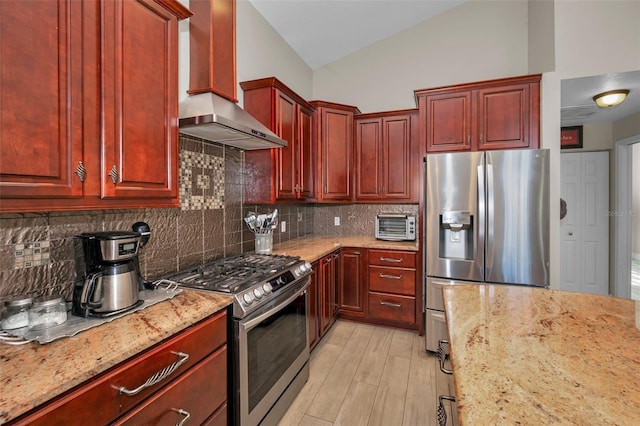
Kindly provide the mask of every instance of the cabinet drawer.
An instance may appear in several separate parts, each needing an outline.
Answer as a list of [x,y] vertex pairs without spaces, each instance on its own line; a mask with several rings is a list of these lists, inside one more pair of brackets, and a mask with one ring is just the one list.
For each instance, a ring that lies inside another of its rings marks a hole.
[[[93,424],[106,424],[121,415],[202,360],[226,342],[226,328],[227,316],[225,310],[183,332],[175,337],[117,366],[62,397],[51,402],[16,424],[55,425],[85,425],[89,418]],[[135,389],[145,383],[149,377],[182,359],[177,353],[189,354],[188,359],[163,380],[147,388],[132,396],[128,396],[119,393],[118,389],[122,387],[130,390]]]
[[387,250],[379,250],[369,249],[369,261],[370,265],[374,265],[383,266],[415,268],[416,264],[416,256],[414,252]]
[[400,294],[411,296],[415,296],[415,269],[401,268],[394,268],[375,266],[369,266],[369,287],[371,291]]
[[370,318],[394,322],[398,322],[411,324],[415,324],[416,320],[415,305],[415,297],[401,296],[370,292],[369,295],[369,314]]
[[[227,400],[227,355],[226,346],[224,346],[174,381],[137,406],[116,422],[115,425],[175,425],[189,415],[189,423],[200,424],[207,420],[216,409]],[[185,411],[179,414],[179,409]]]
[[228,422],[227,411],[227,404],[225,403],[202,425],[205,426],[227,426]]

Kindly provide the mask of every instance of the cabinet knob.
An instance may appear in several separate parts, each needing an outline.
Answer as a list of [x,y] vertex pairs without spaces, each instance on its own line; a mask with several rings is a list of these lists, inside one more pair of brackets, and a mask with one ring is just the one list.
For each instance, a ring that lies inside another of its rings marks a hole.
[[112,169],[111,170],[108,175],[111,179],[114,185],[115,184],[116,184],[118,180],[119,174],[116,165],[113,165]]
[[85,182],[84,181],[86,177],[86,169],[82,161],[79,161],[75,171],[74,172],[78,177],[81,182]]
[[569,237],[570,236],[573,236],[573,232],[568,232]]

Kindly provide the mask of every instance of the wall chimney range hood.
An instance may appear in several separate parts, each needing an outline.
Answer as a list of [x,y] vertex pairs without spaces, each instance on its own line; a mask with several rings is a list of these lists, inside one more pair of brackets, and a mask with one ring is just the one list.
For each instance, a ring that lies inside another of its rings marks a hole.
[[286,140],[280,138],[265,126],[235,103],[228,100],[211,92],[188,96],[179,106],[179,132],[206,140],[232,146],[246,150],[277,148],[285,147],[288,145]]
[[209,141],[232,146],[246,150],[254,150],[287,147],[287,141],[282,139],[267,127],[236,104],[236,59],[235,44],[236,0],[189,0],[189,8],[193,13],[189,20],[189,96],[179,104],[179,132]]

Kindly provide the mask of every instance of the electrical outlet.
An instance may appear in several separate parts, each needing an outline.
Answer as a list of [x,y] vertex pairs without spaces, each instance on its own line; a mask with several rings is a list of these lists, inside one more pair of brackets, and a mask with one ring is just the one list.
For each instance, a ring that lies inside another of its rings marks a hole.
[[338,216],[334,217],[334,226],[340,226],[340,218],[341,217]]
[[281,232],[286,232],[286,221],[282,221],[281,224]]
[[300,222],[303,220],[303,216],[302,212],[298,212],[297,215],[297,221]]

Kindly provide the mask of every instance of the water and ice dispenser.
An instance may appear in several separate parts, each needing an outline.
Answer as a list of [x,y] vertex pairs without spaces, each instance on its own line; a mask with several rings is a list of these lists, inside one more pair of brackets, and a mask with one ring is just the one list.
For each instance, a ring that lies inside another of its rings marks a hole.
[[439,216],[439,258],[473,260],[474,256],[474,246],[473,242],[474,228],[474,217],[469,211],[444,211]]

